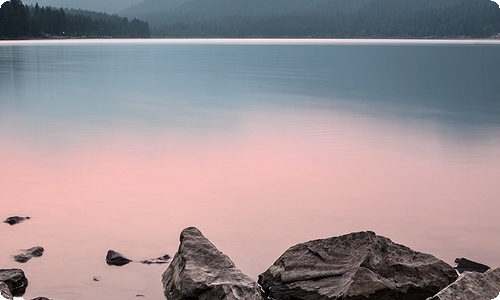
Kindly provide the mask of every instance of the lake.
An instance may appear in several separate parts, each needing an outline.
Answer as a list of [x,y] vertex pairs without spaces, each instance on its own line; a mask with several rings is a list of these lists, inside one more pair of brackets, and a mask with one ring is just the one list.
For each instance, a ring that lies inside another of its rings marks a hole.
[[[0,219],[15,215],[28,216],[32,219],[14,226],[0,225],[0,268],[23,268],[30,282],[25,299],[41,296],[57,299],[138,299],[163,299],[161,275],[167,266],[132,263],[119,268],[105,265],[106,250],[113,249],[136,261],[176,253],[182,228],[196,226],[245,273],[256,279],[289,247],[300,242],[369,229],[418,251],[430,253],[452,265],[455,257],[466,257],[494,267],[500,266],[500,41],[334,40],[85,40],[0,42]],[[43,256],[22,264],[14,262],[11,256],[37,244],[46,248]]]

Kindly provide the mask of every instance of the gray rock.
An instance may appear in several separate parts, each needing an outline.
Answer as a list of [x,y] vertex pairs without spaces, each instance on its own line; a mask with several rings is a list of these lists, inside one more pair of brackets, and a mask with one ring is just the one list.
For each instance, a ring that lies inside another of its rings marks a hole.
[[3,222],[8,224],[11,225],[11,226],[30,219],[30,217],[12,216],[13,217],[9,217],[5,220]]
[[164,294],[168,300],[185,300],[189,299],[204,300],[262,300],[260,289],[255,281],[241,272],[228,257],[220,251],[207,239],[202,234],[198,229],[191,227],[183,230],[180,236],[180,246],[171,263],[163,274],[162,280],[164,287]]
[[24,272],[20,269],[0,269],[0,282],[4,282],[8,287],[13,297],[21,296],[24,294],[26,289],[28,285],[28,280],[25,276]]
[[0,282],[0,295],[6,299],[11,300],[13,299],[12,295],[9,288],[7,284],[3,282]]
[[133,261],[125,257],[120,253],[113,250],[108,250],[106,257],[106,262],[108,265],[121,266],[125,265]]
[[29,256],[25,254],[17,254],[19,255],[14,255],[13,257],[15,261],[21,263],[25,263],[31,259],[32,257],[33,256]]
[[144,264],[163,264],[168,263],[168,261],[170,258],[171,257],[167,254],[160,257],[152,259],[143,260],[139,261]]
[[40,246],[36,246],[31,248],[22,250],[23,253],[14,256],[14,260],[17,262],[21,263],[25,263],[34,257],[38,257],[42,256],[44,252],[44,248]]
[[490,267],[483,264],[472,261],[465,258],[457,258],[455,259],[456,267],[455,265],[455,270],[460,274],[467,271],[472,272],[476,272],[483,273],[490,269]]
[[498,296],[500,292],[500,268],[496,269],[491,269],[485,273],[471,272],[465,272],[459,276],[457,280],[438,293],[433,297],[426,300],[491,300]]
[[[130,259],[125,257],[125,256],[118,252],[113,250],[108,250],[106,257],[106,262],[108,265],[121,266],[122,266],[134,261]],[[171,257],[167,254],[157,258],[138,261],[141,263],[146,264],[166,264],[170,258]]]
[[341,236],[311,241],[294,246],[289,249],[265,272],[259,276],[259,282],[267,296],[273,299],[314,300],[340,299],[401,300],[421,300],[434,295],[455,280],[458,276],[453,268],[444,262],[429,254],[420,253],[402,245],[396,244],[386,237],[378,236],[373,232],[358,232]]

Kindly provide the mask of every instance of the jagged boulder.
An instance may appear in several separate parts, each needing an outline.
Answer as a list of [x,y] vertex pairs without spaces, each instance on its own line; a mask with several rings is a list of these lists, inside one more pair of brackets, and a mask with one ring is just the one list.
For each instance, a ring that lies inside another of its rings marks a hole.
[[0,269],[0,282],[4,282],[8,287],[12,296],[16,297],[18,296],[22,296],[25,292],[28,285],[28,280],[25,276],[24,272],[20,269]]
[[455,280],[458,276],[453,267],[431,255],[414,251],[407,247],[394,243],[390,239],[377,235],[373,232],[368,231],[348,234],[342,236],[310,241],[296,245],[287,250],[269,269],[259,276],[259,282],[267,296],[273,299],[314,300],[342,299],[399,300],[421,300],[434,295]]
[[465,272],[454,282],[438,293],[433,297],[427,300],[491,300],[498,296],[500,292],[500,268],[495,269],[490,269],[484,273],[474,272]]
[[220,251],[207,239],[203,235],[197,228],[191,227],[183,230],[180,236],[180,246],[171,263],[163,274],[162,279],[164,287],[164,294],[168,300],[184,300],[188,299],[207,300],[262,300],[259,287],[255,281],[241,272],[228,257]]

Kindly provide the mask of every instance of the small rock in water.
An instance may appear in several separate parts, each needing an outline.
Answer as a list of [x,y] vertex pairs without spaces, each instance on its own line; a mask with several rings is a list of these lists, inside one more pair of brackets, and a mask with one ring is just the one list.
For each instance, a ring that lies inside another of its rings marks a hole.
[[19,263],[25,263],[31,259],[32,257],[25,254],[19,254],[14,256],[14,260]]
[[121,266],[125,265],[133,261],[125,257],[121,254],[120,253],[113,250],[108,250],[106,257],[106,262],[108,265]]
[[17,262],[21,263],[25,263],[34,257],[40,257],[42,256],[44,252],[44,248],[40,246],[36,246],[31,248],[22,250],[25,253],[19,254],[14,256],[14,260]]
[[145,260],[140,261],[141,263],[146,264],[163,264],[168,263],[168,261],[170,258],[171,257],[167,254],[165,255],[157,258]]
[[456,266],[454,267],[456,271],[460,274],[461,274],[466,271],[483,273],[489,270],[491,268],[490,267],[483,264],[472,261],[465,258],[456,258],[455,260]]
[[40,257],[42,256],[44,252],[44,248],[40,246],[36,246],[25,250],[27,254],[32,255],[34,257]]
[[53,300],[46,297],[37,297],[30,300]]
[[13,225],[17,224],[26,220],[29,220],[30,218],[30,217],[12,216],[13,217],[8,217],[5,221],[4,219],[4,223],[6,223],[12,226]]
[[101,280],[97,277],[93,277],[93,281],[99,281]]

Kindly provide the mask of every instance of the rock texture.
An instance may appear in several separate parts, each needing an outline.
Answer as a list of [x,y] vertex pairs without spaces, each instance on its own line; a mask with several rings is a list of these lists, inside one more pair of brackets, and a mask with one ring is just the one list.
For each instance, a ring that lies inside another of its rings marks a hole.
[[464,272],[457,280],[441,291],[437,295],[427,300],[491,300],[498,296],[500,292],[500,268],[492,269],[484,273],[472,272]]
[[259,287],[256,282],[241,272],[228,257],[220,251],[207,239],[203,235],[197,228],[191,227],[183,230],[180,236],[180,246],[172,261],[163,275],[162,281],[164,286],[164,294],[168,300],[186,300],[190,299],[203,300],[262,300]]
[[460,274],[467,271],[472,272],[476,272],[483,273],[490,269],[490,267],[486,265],[469,260],[465,258],[457,258],[456,260],[455,258],[456,267],[455,265],[455,270]]
[[[12,300],[13,298],[9,288],[7,284],[3,282],[0,282],[0,295],[4,298],[3,299]],[[1,300],[2,298],[0,298]]]
[[11,295],[15,297],[23,295],[28,285],[28,280],[25,276],[24,272],[20,269],[0,269],[0,282],[4,282],[8,287],[11,293]]
[[267,296],[273,299],[314,300],[340,299],[401,300],[421,300],[434,295],[455,280],[458,276],[453,268],[444,262],[431,255],[414,251],[407,247],[394,243],[389,239],[368,231],[348,234],[343,236],[311,241],[294,246],[289,249],[265,272],[259,276],[259,281]]

